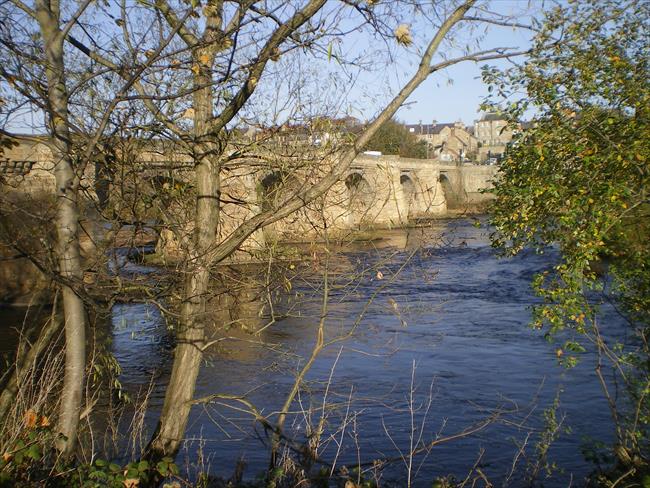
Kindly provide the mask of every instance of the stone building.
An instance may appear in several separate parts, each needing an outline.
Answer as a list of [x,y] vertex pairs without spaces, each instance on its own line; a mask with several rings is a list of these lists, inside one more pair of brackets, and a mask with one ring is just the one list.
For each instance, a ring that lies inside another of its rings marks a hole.
[[475,121],[474,130],[474,134],[481,146],[478,152],[478,160],[482,162],[495,162],[500,159],[505,151],[507,144],[513,139],[513,132],[512,128],[507,127],[507,121],[503,116],[495,112],[487,112],[479,120]]
[[411,124],[406,126],[410,133],[414,134],[418,139],[427,142],[427,158],[436,158],[442,161],[448,162],[453,161],[470,161],[475,159],[478,149],[478,142],[472,133],[472,129],[467,127],[460,121],[449,123],[438,123],[434,120],[432,124]]

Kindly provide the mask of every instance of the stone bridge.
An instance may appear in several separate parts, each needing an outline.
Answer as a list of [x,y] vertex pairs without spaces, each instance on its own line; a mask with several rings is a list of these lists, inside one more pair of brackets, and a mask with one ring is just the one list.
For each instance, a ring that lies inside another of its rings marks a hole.
[[349,192],[350,206],[352,210],[350,224],[354,225],[365,220],[379,225],[390,226],[406,225],[410,222],[459,212],[476,210],[492,196],[482,193],[481,189],[489,189],[496,174],[496,167],[471,164],[443,164],[437,160],[408,159],[395,156],[385,156],[375,157],[362,155],[355,159],[346,179],[345,184]]
[[[468,211],[474,211],[491,198],[490,194],[480,193],[481,189],[489,188],[497,170],[494,166],[468,164],[443,164],[437,160],[408,159],[395,156],[359,155],[352,164],[344,180],[338,183],[320,200],[311,204],[295,215],[273,225],[265,234],[275,234],[280,238],[297,238],[310,234],[319,226],[335,229],[354,229],[403,226],[427,219]],[[224,203],[222,227],[227,234],[242,219],[282,200],[287,194],[307,184],[308,176],[296,176],[262,167],[251,168],[243,165],[224,178],[224,191],[233,203]],[[22,142],[19,146],[6,150],[0,162],[0,176],[20,192],[50,192],[54,189],[53,163],[50,151],[44,143]],[[164,177],[188,182],[193,180],[193,170],[186,158],[178,157],[175,162],[166,161],[159,153],[156,157],[145,157],[132,171],[141,179]],[[98,196],[96,168],[89,168],[82,179],[88,194]]]

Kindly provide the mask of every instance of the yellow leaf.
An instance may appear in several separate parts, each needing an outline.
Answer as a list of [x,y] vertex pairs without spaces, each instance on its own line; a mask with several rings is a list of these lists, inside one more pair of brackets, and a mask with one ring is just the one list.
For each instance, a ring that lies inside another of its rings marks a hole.
[[398,43],[408,47],[412,43],[412,39],[409,25],[405,24],[401,24],[395,29],[394,34],[396,39]]
[[25,413],[24,417],[25,425],[29,428],[33,428],[37,425],[38,416],[34,410],[30,409]]
[[198,64],[194,64],[191,68],[191,69],[197,76],[200,72],[200,68]]
[[128,478],[123,481],[125,488],[137,488],[139,485],[140,481],[141,480],[132,478]]
[[183,118],[189,119],[193,119],[194,117],[195,112],[193,108],[187,108],[183,114]]
[[[203,65],[208,66],[209,66],[210,62],[210,56],[207,54],[203,54],[199,56],[199,60]],[[197,73],[198,75],[198,72]]]

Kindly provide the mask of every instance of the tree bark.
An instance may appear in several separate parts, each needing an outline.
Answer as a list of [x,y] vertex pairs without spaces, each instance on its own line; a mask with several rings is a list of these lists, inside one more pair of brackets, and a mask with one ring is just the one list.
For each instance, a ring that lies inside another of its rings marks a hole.
[[57,446],[65,456],[71,455],[76,447],[78,424],[82,401],[86,342],[85,336],[86,318],[83,301],[71,287],[71,283],[80,283],[83,276],[78,235],[79,227],[79,212],[77,202],[77,183],[71,156],[71,143],[69,127],[68,95],[65,83],[65,70],[63,50],[64,36],[60,28],[60,14],[58,1],[36,0],[36,16],[43,39],[46,65],[45,70],[48,87],[48,121],[53,139],[51,147],[55,164],[56,204],[57,256],[60,276],[68,283],[61,286],[63,303],[65,335],[65,373],[57,429],[63,436]]
[[219,156],[221,152],[217,134],[212,134],[213,102],[210,73],[216,50],[213,46],[195,51],[194,60],[200,71],[194,78],[195,93],[193,97],[195,145],[201,152],[197,155],[196,176],[195,230],[186,273],[179,326],[172,370],[156,434],[150,446],[149,457],[157,459],[167,456],[174,456],[179,450],[188,420],[203,351],[210,268],[209,250],[214,244],[217,233],[219,220],[220,174]]

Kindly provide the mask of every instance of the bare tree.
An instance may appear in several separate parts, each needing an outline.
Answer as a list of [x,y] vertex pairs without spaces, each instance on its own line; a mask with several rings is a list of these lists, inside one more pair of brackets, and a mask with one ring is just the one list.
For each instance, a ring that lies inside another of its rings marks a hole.
[[[13,4],[36,21],[42,41],[44,56],[40,67],[44,73],[41,102],[47,117],[48,132],[51,136],[50,147],[55,165],[54,173],[56,178],[56,206],[57,252],[60,282],[62,293],[66,347],[65,377],[59,414],[58,427],[63,436],[60,447],[65,454],[71,454],[75,447],[79,417],[82,402],[86,339],[86,316],[83,300],[74,288],[83,278],[79,241],[78,177],[72,158],[72,150],[66,69],[64,54],[65,37],[76,20],[88,6],[90,2],[83,2],[68,22],[63,21],[59,2],[36,1],[31,8],[18,0]],[[3,43],[7,49],[15,49],[5,37]],[[18,85],[18,90],[29,90],[29,84]]]
[[[81,412],[86,364],[86,346],[87,310],[84,302],[93,302],[83,284],[84,268],[80,244],[80,225],[82,200],[93,202],[83,181],[104,140],[114,109],[137,79],[137,70],[119,86],[115,95],[106,102],[95,103],[90,92],[96,79],[104,73],[95,73],[84,55],[73,60],[66,41],[91,5],[89,0],[73,6],[53,2],[36,0],[32,5],[16,0],[2,7],[5,15],[0,41],[5,48],[5,63],[0,73],[5,83],[3,87],[7,97],[3,105],[4,126],[3,135],[11,140],[12,133],[5,128],[15,129],[18,117],[18,128],[26,127],[25,116],[31,111],[42,117],[47,138],[39,134],[22,138],[35,144],[47,144],[51,158],[55,189],[51,189],[56,198],[53,225],[56,230],[55,256],[57,262],[52,266],[45,260],[20,248],[17,241],[7,243],[25,256],[61,288],[65,335],[65,372],[58,415],[59,449],[68,457],[76,448],[79,417]],[[50,324],[27,357],[32,357],[42,350],[53,331]],[[5,391],[3,403],[9,402],[17,384]],[[47,209],[41,209],[44,227],[48,226]],[[45,242],[46,229],[40,239]],[[163,38],[161,49],[167,44]]]
[[[307,26],[307,33],[317,30],[309,23],[324,6],[325,2],[312,0],[282,20],[271,14],[266,14],[277,23],[253,57],[231,98],[215,113],[212,92],[214,88],[213,65],[219,47],[206,47],[218,44],[222,48],[235,45],[241,24],[246,18],[246,8],[236,8],[230,21],[225,22],[222,3],[209,4],[202,12],[206,16],[203,34],[197,35],[184,26],[179,31],[179,35],[192,53],[193,85],[193,134],[184,133],[176,126],[170,127],[168,118],[160,120],[183,139],[192,141],[198,149],[196,161],[196,190],[195,231],[189,254],[188,266],[184,271],[186,279],[173,369],[158,430],[151,446],[153,457],[175,454],[180,444],[188,417],[203,350],[210,267],[233,254],[256,231],[290,215],[321,196],[343,177],[354,159],[381,125],[390,119],[411,94],[430,74],[460,61],[493,59],[514,54],[509,50],[501,49],[472,54],[434,64],[432,60],[449,32],[462,21],[475,2],[465,2],[454,8],[444,18],[422,52],[417,70],[398,93],[350,146],[344,147],[335,153],[329,170],[315,182],[292,193],[271,208],[261,211],[243,222],[227,236],[219,238],[220,175],[230,157],[222,141],[224,132],[255,91],[266,65],[286,42],[306,38],[300,27]],[[158,1],[155,6],[170,24],[170,28],[178,27],[178,21],[173,14],[175,10],[163,1]],[[410,42],[408,31],[395,33],[404,44]],[[369,13],[361,4],[355,7]],[[249,11],[257,13],[257,8],[250,6]],[[155,108],[155,114],[160,115],[161,109]]]
[[[154,459],[177,453],[185,432],[206,340],[211,268],[234,254],[255,232],[280,221],[322,197],[345,176],[355,157],[384,123],[391,119],[417,87],[430,75],[462,61],[478,62],[522,54],[507,48],[479,50],[452,57],[440,54],[444,41],[463,24],[488,22],[474,0],[438,5],[426,16],[428,37],[422,47],[414,46],[411,56],[417,56],[417,68],[400,89],[354,139],[328,150],[313,162],[315,176],[242,219],[231,229],[221,228],[223,210],[227,204],[222,191],[224,174],[232,169],[237,159],[263,156],[266,149],[254,145],[247,151],[233,150],[234,127],[250,108],[271,64],[299,49],[316,60],[334,58],[344,66],[344,56],[332,54],[332,44],[350,34],[340,12],[353,16],[357,26],[366,26],[391,49],[396,45],[409,46],[414,42],[407,25],[394,26],[397,13],[407,4],[383,7],[372,2],[329,2],[318,0],[273,5],[251,1],[230,2],[210,0],[200,9],[200,2],[173,4],[165,0],[125,2],[98,8],[100,18],[114,20],[115,27],[102,32],[81,19],[90,2],[81,3],[63,23],[60,4],[38,0],[34,7],[12,0],[13,5],[39,24],[45,58],[34,63],[44,67],[47,85],[19,83],[12,88],[18,97],[36,105],[48,118],[54,156],[56,162],[60,272],[55,276],[62,286],[68,360],[65,391],[60,413],[60,430],[69,439],[63,449],[71,453],[76,435],[85,362],[84,311],[80,290],[74,286],[83,279],[79,254],[77,197],[83,169],[95,158],[102,143],[111,142],[106,133],[111,125],[120,126],[119,137],[129,130],[123,120],[113,116],[117,107],[128,107],[129,113],[148,112],[140,116],[132,133],[147,134],[152,145],[170,143],[165,152],[182,152],[194,171],[191,237],[184,242],[183,287],[172,371],[157,432],[151,442],[149,455]],[[107,76],[106,94],[100,104],[79,104],[73,121],[69,114],[65,56],[68,48],[84,59],[85,75],[76,80],[75,89]],[[7,82],[17,79],[16,72],[1,72]],[[121,39],[108,42],[108,36],[121,30]],[[74,137],[81,137],[84,142],[73,149]],[[2,42],[11,47],[9,30]],[[415,11],[424,11],[422,5],[414,4]],[[38,88],[35,95],[29,92],[31,86]],[[498,17],[493,22],[510,23]]]

